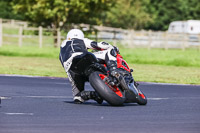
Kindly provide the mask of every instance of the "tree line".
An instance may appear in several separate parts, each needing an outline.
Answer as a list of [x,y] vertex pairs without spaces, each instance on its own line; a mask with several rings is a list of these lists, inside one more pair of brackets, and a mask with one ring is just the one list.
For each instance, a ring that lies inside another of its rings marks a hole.
[[168,26],[171,21],[182,20],[190,20],[188,19],[200,20],[200,4],[199,0],[0,0],[0,18],[24,20],[32,22],[32,24],[39,26],[50,27],[55,29],[64,27],[68,24],[75,23],[83,23],[95,25],[101,25],[115,27],[120,28],[140,30],[142,29],[161,30],[167,30]]

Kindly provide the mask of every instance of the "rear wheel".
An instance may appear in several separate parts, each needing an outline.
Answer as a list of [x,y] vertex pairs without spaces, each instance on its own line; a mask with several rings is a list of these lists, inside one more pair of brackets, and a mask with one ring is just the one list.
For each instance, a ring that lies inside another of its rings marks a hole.
[[98,72],[93,72],[89,77],[89,81],[91,85],[102,98],[107,101],[110,105],[115,106],[119,106],[123,105],[123,104],[125,100],[125,98],[123,92],[116,86],[111,86],[105,82],[103,81],[107,76],[102,73],[97,71]]

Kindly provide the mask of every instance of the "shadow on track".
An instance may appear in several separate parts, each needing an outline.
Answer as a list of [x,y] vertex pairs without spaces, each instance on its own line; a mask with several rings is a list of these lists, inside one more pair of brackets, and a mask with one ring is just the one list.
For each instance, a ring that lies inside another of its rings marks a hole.
[[120,106],[112,106],[105,102],[104,102],[101,104],[100,104],[93,102],[88,102],[88,101],[81,104],[76,104],[72,101],[62,101],[65,103],[77,105],[82,105],[80,106],[85,105],[94,106],[98,106],[111,107],[119,107],[132,106],[140,106],[142,105],[138,105],[137,103],[124,103],[124,105]]

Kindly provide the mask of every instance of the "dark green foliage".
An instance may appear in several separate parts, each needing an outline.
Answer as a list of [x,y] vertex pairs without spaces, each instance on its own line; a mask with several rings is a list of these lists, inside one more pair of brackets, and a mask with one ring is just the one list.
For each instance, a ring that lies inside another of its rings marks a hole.
[[68,23],[79,23],[94,24],[98,24],[98,25],[102,24],[102,20],[106,11],[109,11],[115,3],[115,0],[71,0],[69,4],[70,9],[69,7]]
[[199,0],[0,0],[0,17],[10,19],[20,19],[32,22],[38,26],[40,25],[45,27],[58,28],[67,27],[66,24],[77,23],[82,23],[115,27],[127,28],[139,30],[141,29],[162,30],[167,30],[170,22],[178,20],[189,20],[191,19],[196,20],[200,20],[200,4]]
[[104,21],[105,25],[107,25],[117,27],[133,29],[140,30],[138,29],[143,29],[147,24],[152,22],[153,21],[152,17],[150,13],[148,13],[148,9],[147,5],[149,5],[149,0],[142,0],[144,1],[138,0],[118,0],[115,5],[107,13]]
[[167,30],[170,22],[180,20],[189,20],[191,19],[196,20],[200,20],[200,4],[199,0],[150,0],[151,5],[148,6],[150,15],[151,14],[154,14],[154,22],[145,27],[146,29],[159,30]]
[[13,0],[0,0],[0,18],[9,19],[19,19],[23,20],[24,18],[23,14],[14,14],[13,12],[12,5],[11,7],[10,2]]

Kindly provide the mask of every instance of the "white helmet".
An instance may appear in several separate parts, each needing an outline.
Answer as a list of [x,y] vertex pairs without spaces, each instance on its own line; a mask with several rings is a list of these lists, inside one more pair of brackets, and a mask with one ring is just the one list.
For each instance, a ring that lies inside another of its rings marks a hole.
[[72,29],[68,32],[67,36],[67,40],[70,40],[74,38],[81,39],[83,40],[84,39],[84,35],[82,31],[78,29]]

